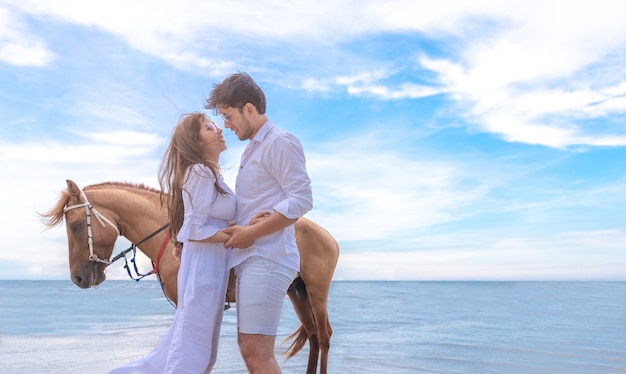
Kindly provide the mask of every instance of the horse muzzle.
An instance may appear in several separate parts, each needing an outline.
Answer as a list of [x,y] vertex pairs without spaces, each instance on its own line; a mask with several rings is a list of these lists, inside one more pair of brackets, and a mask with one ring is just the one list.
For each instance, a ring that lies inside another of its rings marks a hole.
[[74,272],[72,273],[71,278],[72,282],[82,289],[90,288],[98,285],[103,282],[106,278],[103,265],[98,263],[91,263],[86,270]]

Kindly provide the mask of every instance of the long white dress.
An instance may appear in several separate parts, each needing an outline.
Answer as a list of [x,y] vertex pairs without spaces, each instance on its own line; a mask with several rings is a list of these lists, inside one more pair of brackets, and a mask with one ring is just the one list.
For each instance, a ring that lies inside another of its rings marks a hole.
[[209,169],[205,166],[198,164],[193,166],[185,183],[183,196],[185,212],[184,223],[176,239],[184,244],[180,267],[178,274],[178,302],[173,323],[165,333],[157,347],[141,359],[112,370],[109,374],[198,373],[209,373],[216,361],[219,336],[222,319],[229,272],[227,262],[230,250],[225,249],[222,243],[211,243],[189,242],[190,239],[199,240],[213,236],[217,231],[226,227],[234,219],[236,206],[235,196],[220,177],[219,184],[231,194],[227,196],[217,193],[214,184],[215,178]]

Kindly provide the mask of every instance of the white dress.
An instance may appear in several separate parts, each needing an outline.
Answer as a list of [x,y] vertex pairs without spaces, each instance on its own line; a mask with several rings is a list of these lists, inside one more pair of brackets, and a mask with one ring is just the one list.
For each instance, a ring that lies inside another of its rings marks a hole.
[[205,166],[198,164],[193,167],[183,189],[190,194],[183,192],[185,215],[183,224],[176,239],[184,244],[178,276],[178,302],[173,323],[165,333],[157,347],[141,359],[112,370],[109,374],[151,373],[209,373],[216,361],[219,336],[222,319],[229,272],[227,262],[230,250],[225,249],[222,243],[211,243],[189,242],[190,239],[199,240],[213,236],[217,231],[226,227],[234,219],[236,206],[235,196],[220,177],[219,184],[231,194],[227,196],[218,193],[213,184],[215,179],[211,171]]

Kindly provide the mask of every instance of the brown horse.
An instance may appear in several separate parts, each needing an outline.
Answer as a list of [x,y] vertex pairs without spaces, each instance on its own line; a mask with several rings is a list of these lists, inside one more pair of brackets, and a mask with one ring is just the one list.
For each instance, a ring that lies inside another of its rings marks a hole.
[[[175,304],[177,300],[177,274],[179,264],[172,255],[173,244],[165,230],[160,230],[168,220],[166,209],[161,203],[159,191],[140,185],[112,182],[93,185],[80,189],[72,180],[67,180],[67,190],[63,191],[55,207],[48,212],[40,215],[46,218],[45,225],[51,227],[61,224],[65,216],[69,253],[70,279],[81,288],[88,288],[102,283],[106,279],[105,270],[110,263],[114,245],[119,235],[123,236],[133,243],[141,243],[141,251],[153,261],[166,295]],[[305,285],[306,293],[302,292],[303,287],[290,287],[288,294],[302,325],[285,340],[294,339],[286,351],[287,359],[297,354],[308,340],[310,348],[306,374],[315,374],[319,357],[320,361],[320,373],[326,373],[329,347],[332,330],[328,318],[327,305],[329,289],[339,254],[339,245],[325,229],[305,218],[300,218],[295,225],[296,239],[301,258],[301,275],[294,283],[301,281]],[[227,296],[231,302],[236,300],[232,288]]]

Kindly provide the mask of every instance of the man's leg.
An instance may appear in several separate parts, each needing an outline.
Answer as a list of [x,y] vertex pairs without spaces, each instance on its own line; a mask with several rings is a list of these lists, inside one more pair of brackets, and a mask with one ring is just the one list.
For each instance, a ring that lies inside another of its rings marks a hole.
[[238,339],[239,347],[249,372],[255,374],[276,374],[281,373],[279,366],[274,353],[275,336],[267,335],[238,333]]
[[293,279],[297,276],[297,272],[269,260],[255,256],[249,258],[237,266],[237,307],[238,341],[241,352],[250,373],[281,373],[275,357],[274,349],[275,339],[282,309],[287,290]]

